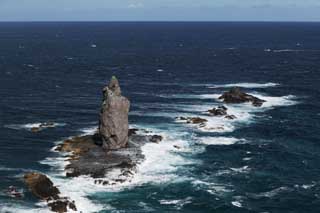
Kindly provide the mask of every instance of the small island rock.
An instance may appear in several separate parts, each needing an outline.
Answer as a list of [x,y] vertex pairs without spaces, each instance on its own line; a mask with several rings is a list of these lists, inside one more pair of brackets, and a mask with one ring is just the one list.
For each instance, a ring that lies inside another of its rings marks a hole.
[[226,103],[240,103],[251,102],[253,106],[260,107],[266,101],[245,93],[240,90],[240,88],[236,87],[235,87],[230,90],[231,91],[226,92],[221,96],[218,98],[221,99]]
[[103,147],[107,150],[114,150],[126,147],[128,143],[128,130],[129,132],[128,116],[130,105],[129,100],[125,97],[121,95],[121,90],[118,81],[116,77],[112,77],[110,81],[108,86],[104,88],[103,93],[103,100],[100,117],[99,128],[99,133],[102,139],[103,143]]

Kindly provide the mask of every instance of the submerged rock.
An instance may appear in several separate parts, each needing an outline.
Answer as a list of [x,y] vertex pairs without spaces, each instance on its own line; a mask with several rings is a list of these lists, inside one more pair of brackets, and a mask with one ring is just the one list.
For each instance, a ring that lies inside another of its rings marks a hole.
[[103,147],[107,150],[114,150],[128,146],[128,132],[129,128],[128,121],[128,116],[130,105],[129,100],[125,97],[121,95],[121,90],[118,81],[116,77],[112,77],[110,81],[108,86],[104,88],[103,93],[103,101],[101,109],[100,119],[99,124],[99,133],[102,139],[103,143]]
[[231,91],[226,92],[221,96],[218,98],[221,99],[226,103],[240,103],[251,102],[253,106],[260,107],[266,101],[245,93],[240,90],[240,88],[236,87],[235,87],[230,90]]
[[152,137],[151,135],[150,141],[154,143],[158,143],[162,141],[163,137],[159,135],[153,135]]
[[62,213],[63,212],[67,212],[69,208],[70,209],[74,211],[77,211],[76,205],[75,205],[74,201],[70,201],[69,198],[65,197],[60,197],[60,192],[59,190],[46,175],[38,173],[28,173],[24,175],[24,180],[26,184],[32,193],[37,197],[42,200],[46,201],[51,211],[56,212]]
[[209,114],[212,116],[223,116],[227,115],[227,108],[224,106],[217,106],[219,107],[208,110]]
[[233,120],[237,118],[235,115],[229,115],[225,116],[226,119]]
[[43,122],[45,123],[41,123],[39,126],[33,127],[31,128],[31,132],[35,133],[43,130],[44,129],[49,128],[53,128],[55,127],[55,123],[53,122]]
[[177,117],[176,119],[187,123],[190,124],[198,124],[201,126],[199,127],[205,126],[205,122],[206,123],[209,121],[203,118],[197,117]]

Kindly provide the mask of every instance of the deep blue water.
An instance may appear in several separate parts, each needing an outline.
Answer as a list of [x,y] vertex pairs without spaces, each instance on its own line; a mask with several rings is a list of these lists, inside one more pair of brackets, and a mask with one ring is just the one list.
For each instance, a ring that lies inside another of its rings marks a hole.
[[[79,209],[85,212],[287,212],[320,212],[320,72],[320,23],[0,23],[0,208],[0,212],[33,212],[46,211],[28,191],[21,180],[26,171],[40,171],[52,177],[62,190],[76,200]],[[62,177],[61,165],[54,165],[62,157],[50,150],[64,138],[85,133],[83,131],[96,125],[101,101],[101,90],[113,74],[120,80],[123,93],[132,103],[129,120],[131,125],[148,129],[165,136],[165,142],[144,149],[146,161],[141,167],[133,182],[111,188],[93,185],[92,180],[83,178],[68,180]],[[211,118],[207,130],[176,122],[175,117],[184,115],[207,117],[202,113],[219,104],[215,97],[234,85],[242,86],[244,91],[258,95],[267,101],[263,107],[258,109],[247,105],[233,105],[227,107],[239,118],[235,121]],[[58,126],[35,134],[30,131],[29,125],[53,120]],[[4,192],[11,184],[23,189],[26,196],[22,199],[9,198]],[[173,145],[182,146],[179,151]]]

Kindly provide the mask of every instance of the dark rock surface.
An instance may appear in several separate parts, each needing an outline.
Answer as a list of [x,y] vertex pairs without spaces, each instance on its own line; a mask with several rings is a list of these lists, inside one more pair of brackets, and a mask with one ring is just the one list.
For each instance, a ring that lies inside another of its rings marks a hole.
[[76,211],[77,211],[76,205],[75,205],[74,201],[70,201],[69,198],[60,196],[60,192],[59,190],[52,182],[47,176],[39,173],[28,173],[24,175],[24,180],[30,191],[37,197],[42,200],[47,201],[47,203],[52,212],[57,212],[61,213],[63,212],[67,212],[69,208],[70,209]]
[[128,146],[128,133],[129,127],[128,120],[128,116],[130,105],[129,100],[125,97],[121,95],[121,90],[118,81],[116,77],[112,77],[110,81],[108,86],[104,88],[103,93],[103,100],[100,117],[99,124],[99,133],[102,139],[103,143],[103,147],[107,150],[114,150]]
[[198,117],[177,117],[176,119],[181,121],[185,121],[186,123],[193,124],[203,124],[207,122],[208,122],[208,120]]
[[144,135],[133,134],[129,138],[127,147],[116,150],[112,150],[106,151],[99,146],[96,142],[97,137],[93,135],[81,136],[66,140],[61,144],[57,146],[56,150],[69,153],[69,157],[68,159],[69,163],[66,167],[66,177],[76,177],[82,175],[87,175],[96,178],[102,178],[108,176],[109,173],[116,170],[119,172],[118,177],[109,183],[103,182],[104,185],[127,180],[129,176],[132,176],[135,171],[136,165],[144,159],[141,148],[144,144],[152,142],[159,142],[163,139],[162,136],[154,135]]
[[226,119],[233,120],[237,118],[235,115],[229,115],[225,116]]
[[224,106],[217,106],[219,107],[208,110],[209,114],[212,116],[223,116],[227,115],[227,108]]
[[240,88],[237,87],[233,88],[229,91],[224,93],[223,95],[218,98],[221,99],[226,103],[240,103],[251,102],[253,106],[259,107],[262,106],[265,101],[256,97],[245,93],[240,90]]
[[46,176],[42,174],[36,173],[28,173],[24,175],[24,180],[31,192],[36,196],[41,199],[48,200],[46,199],[53,198],[58,198],[60,193],[60,192],[57,187],[55,187],[50,179]]

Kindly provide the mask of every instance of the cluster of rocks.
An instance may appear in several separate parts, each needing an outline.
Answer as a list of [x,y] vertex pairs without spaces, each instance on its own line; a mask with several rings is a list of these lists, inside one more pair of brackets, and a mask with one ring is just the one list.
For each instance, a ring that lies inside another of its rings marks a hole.
[[[103,89],[103,99],[100,114],[98,130],[95,134],[75,137],[66,140],[55,148],[56,151],[67,153],[67,158],[68,164],[65,168],[67,177],[75,177],[85,175],[96,178],[95,184],[110,185],[129,181],[135,172],[136,167],[144,158],[141,148],[145,143],[158,143],[164,139],[159,135],[153,135],[146,131],[140,131],[137,129],[129,129],[128,116],[130,105],[130,101],[125,97],[121,95],[121,91],[117,77],[112,77],[108,86]],[[63,212],[68,208],[76,211],[75,203],[68,199],[60,196],[60,192],[46,176],[38,173],[34,173],[25,175],[25,181],[32,193],[39,198],[47,201],[48,205],[52,211]],[[149,134],[138,134],[138,132],[143,132]],[[110,181],[103,180],[106,176]]]
[[251,102],[253,106],[257,107],[261,107],[265,101],[256,97],[243,92],[238,87],[234,87],[229,91],[224,93],[223,95],[219,97],[219,99],[223,100],[224,103],[240,103]]
[[61,196],[61,194],[59,190],[52,182],[47,176],[39,173],[28,173],[24,175],[24,180],[29,189],[35,196],[44,201],[46,201],[51,211],[61,213],[66,212],[69,210],[77,211],[77,209],[74,201],[71,201],[70,198]]
[[[256,97],[243,92],[237,87],[235,87],[231,89],[231,90],[224,93],[219,98],[221,101],[222,99],[224,103],[229,104],[235,104],[251,102],[253,106],[257,107],[261,107],[265,101]],[[209,116],[212,116],[223,117],[230,120],[233,120],[237,118],[235,115],[232,115],[228,114],[228,108],[222,105],[208,110],[207,112]],[[177,117],[176,119],[180,121],[182,121],[189,124],[195,124],[199,125],[200,129],[202,127],[206,127],[206,122],[207,124],[208,120],[200,117]],[[223,127],[218,127],[214,129],[221,130],[223,130]]]
[[35,133],[40,131],[46,128],[51,128],[55,127],[55,123],[53,122],[43,122],[45,123],[41,123],[39,126],[33,127],[32,126],[31,131]]
[[229,115],[227,112],[228,108],[224,106],[217,106],[219,107],[208,110],[209,115],[212,116],[224,116],[224,118],[232,120],[238,118],[234,115]]

